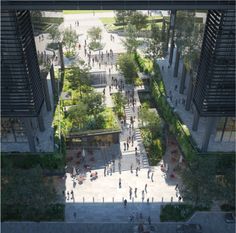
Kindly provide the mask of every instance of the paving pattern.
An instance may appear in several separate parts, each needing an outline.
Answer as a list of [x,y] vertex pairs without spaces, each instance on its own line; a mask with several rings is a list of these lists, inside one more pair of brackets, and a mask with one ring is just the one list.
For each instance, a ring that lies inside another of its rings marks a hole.
[[[97,149],[93,151],[94,163],[90,163],[86,156],[85,163],[89,163],[92,173],[97,172],[98,177],[95,181],[90,181],[90,172],[83,172],[85,179],[81,185],[77,184],[73,187],[73,181],[69,173],[67,174],[66,185],[66,192],[73,190],[74,194],[74,199],[66,197],[65,222],[121,222],[119,223],[129,222],[130,216],[142,213],[143,217],[153,216],[153,222],[159,222],[160,204],[164,202],[177,201],[176,192],[174,188],[178,180],[169,178],[166,174],[161,171],[160,165],[153,167],[149,167],[147,156],[142,140],[138,126],[138,108],[140,105],[137,89],[129,85],[124,85],[123,96],[129,89],[130,93],[134,90],[134,95],[136,102],[134,107],[130,104],[125,105],[126,125],[120,123],[122,127],[122,132],[120,136],[120,144],[112,145],[109,147]],[[79,20],[81,26],[75,28],[80,34],[79,40],[81,47],[78,51],[78,59],[82,59],[89,64],[89,58],[84,53],[86,34],[87,30],[92,26],[98,26],[102,28],[102,40],[105,44],[103,51],[104,54],[112,48],[114,55],[113,59],[106,57],[99,68],[99,62],[90,62],[91,68],[91,72],[106,71],[107,85],[105,89],[105,104],[110,107],[113,107],[112,94],[118,91],[114,84],[109,91],[109,86],[114,83],[114,78],[119,83],[124,80],[115,67],[115,63],[117,59],[117,54],[125,52],[121,42],[121,38],[117,35],[112,34],[115,38],[115,42],[110,40],[110,35],[99,20],[98,16],[88,15],[84,15],[65,15],[65,25],[74,25],[74,20]],[[134,144],[130,143],[129,150],[124,150],[124,142],[127,142],[127,137],[134,135]],[[133,127],[130,127],[130,117],[136,118]],[[128,201],[127,208],[124,208],[123,202],[125,198]],[[91,52],[92,56],[99,56],[98,52]],[[96,91],[103,92],[103,88],[96,88]],[[148,178],[148,169],[150,169],[150,178]],[[137,155],[135,155],[135,147],[137,147]],[[119,180],[121,180],[121,187],[119,187]],[[153,172],[153,181],[150,179]],[[147,184],[147,189],[145,192],[145,184]],[[135,188],[138,189],[135,196]],[[132,193],[130,196],[130,189],[132,189]],[[76,218],[73,216],[76,212]]]

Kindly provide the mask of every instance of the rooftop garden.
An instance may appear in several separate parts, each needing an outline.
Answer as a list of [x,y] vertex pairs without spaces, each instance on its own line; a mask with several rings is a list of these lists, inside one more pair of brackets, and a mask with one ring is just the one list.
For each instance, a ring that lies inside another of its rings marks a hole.
[[58,134],[59,134],[59,124],[60,126],[61,134],[66,135],[70,133],[77,132],[81,132],[89,130],[108,129],[118,129],[119,127],[114,113],[111,108],[106,107],[104,103],[104,95],[95,91],[95,90],[91,85],[91,78],[89,74],[89,69],[87,65],[82,62],[78,66],[74,66],[65,70],[64,77],[64,82],[63,93],[66,93],[67,98],[61,97],[59,106],[57,106],[56,112],[54,120],[54,125]]

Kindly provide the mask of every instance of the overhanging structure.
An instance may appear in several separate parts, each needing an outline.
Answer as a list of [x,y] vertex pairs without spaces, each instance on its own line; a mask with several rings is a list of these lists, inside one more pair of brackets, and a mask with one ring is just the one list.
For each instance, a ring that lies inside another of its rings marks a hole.
[[35,0],[28,1],[24,0],[2,0],[1,5],[2,9],[14,9],[21,10],[25,9],[30,10],[115,10],[113,9],[120,10],[174,10],[174,9],[178,10],[205,9],[203,10],[216,9],[234,9],[235,5],[235,0],[147,0],[149,1],[141,0],[127,0],[123,1],[119,0],[103,0],[99,1],[91,0]]

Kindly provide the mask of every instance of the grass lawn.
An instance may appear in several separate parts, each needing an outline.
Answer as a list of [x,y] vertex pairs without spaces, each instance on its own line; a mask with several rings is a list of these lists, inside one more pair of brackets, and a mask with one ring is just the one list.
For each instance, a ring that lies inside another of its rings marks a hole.
[[[111,32],[114,31],[121,31],[119,30],[123,31],[124,27],[122,26],[118,26],[114,25],[115,21],[115,18],[113,17],[102,17],[100,18],[99,18],[104,25],[106,25],[106,29]],[[149,23],[148,23],[146,28],[142,29],[143,30],[151,30],[151,26],[150,22],[153,20],[156,20],[164,18],[161,16],[149,16],[148,19]],[[158,22],[156,23],[161,29],[162,25],[162,22]]]
[[115,22],[115,18],[113,17],[102,17],[100,18],[99,18],[103,24],[114,24]]
[[95,11],[91,10],[63,10],[63,14],[90,14],[94,13],[92,12],[97,13],[112,12],[112,10],[93,10]]

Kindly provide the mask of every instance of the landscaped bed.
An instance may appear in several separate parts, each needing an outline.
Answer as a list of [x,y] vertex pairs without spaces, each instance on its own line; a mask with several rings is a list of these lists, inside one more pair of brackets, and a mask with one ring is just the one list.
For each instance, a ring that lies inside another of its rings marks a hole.
[[[2,192],[1,199],[2,203],[1,208],[1,221],[7,221],[11,220],[18,221],[64,221],[64,201],[61,196],[63,194],[58,195],[53,178],[51,177],[45,177],[43,174],[43,170],[39,167],[28,169],[17,169],[13,168],[2,169],[1,174],[1,184]],[[62,189],[64,187],[61,177],[56,177],[57,181],[60,178],[62,185]]]
[[195,211],[207,211],[210,209],[208,208],[196,208],[190,205],[182,204],[168,204],[163,207],[162,206],[160,217],[161,222],[166,222],[171,221],[175,222],[182,221],[186,221],[193,215]]

